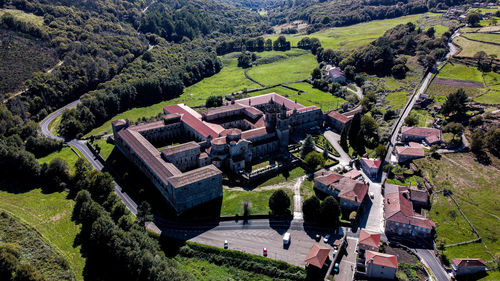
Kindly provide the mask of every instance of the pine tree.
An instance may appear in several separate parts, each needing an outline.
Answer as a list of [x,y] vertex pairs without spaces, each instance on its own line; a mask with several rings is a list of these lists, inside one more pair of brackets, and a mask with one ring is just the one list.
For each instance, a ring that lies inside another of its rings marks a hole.
[[327,143],[326,142],[322,153],[323,158],[326,160],[329,158],[329,148]]
[[348,150],[348,136],[349,126],[344,126],[344,127],[341,132],[340,142],[340,146],[344,149],[343,150],[347,152]]
[[358,114],[355,114],[351,122],[348,133],[348,137],[349,143],[352,148],[357,151],[359,146],[360,146],[359,143],[362,142],[359,138],[359,136],[361,129],[361,116],[358,112]]
[[311,135],[307,135],[301,148],[300,155],[300,156],[303,160],[307,154],[315,150],[315,144],[313,139]]
[[149,203],[145,201],[144,201],[138,206],[137,213],[137,220],[141,226],[144,226],[145,223],[153,220],[153,215],[151,209],[151,207]]

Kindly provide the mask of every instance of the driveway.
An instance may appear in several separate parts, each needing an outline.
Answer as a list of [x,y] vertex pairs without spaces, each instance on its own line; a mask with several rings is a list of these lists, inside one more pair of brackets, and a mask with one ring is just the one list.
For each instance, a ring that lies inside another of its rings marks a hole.
[[338,159],[341,165],[347,165],[349,164],[351,160],[350,156],[346,153],[340,145],[339,143],[340,139],[340,135],[331,131],[325,131],[323,135],[332,145],[335,149],[340,155]]
[[347,238],[348,243],[345,254],[342,258],[339,267],[339,273],[335,276],[335,280],[342,281],[353,281],[354,274],[356,267],[356,259],[357,255],[356,250],[358,242],[358,238]]

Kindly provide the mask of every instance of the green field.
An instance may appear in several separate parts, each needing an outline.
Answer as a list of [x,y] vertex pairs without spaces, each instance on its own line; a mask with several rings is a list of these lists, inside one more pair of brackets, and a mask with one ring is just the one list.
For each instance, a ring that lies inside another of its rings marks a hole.
[[[224,192],[222,205],[221,212],[221,216],[239,215],[243,215],[243,202],[248,201],[250,206],[249,211],[250,214],[268,214],[270,211],[268,205],[270,196],[277,190],[253,190],[249,191],[235,190],[225,187],[223,192]],[[291,210],[293,210],[293,194],[291,190],[284,188],[283,190],[289,195],[291,203]]]
[[[444,154],[440,160],[428,157],[414,161],[422,170],[422,174],[439,190],[446,188],[452,191],[454,197],[460,205],[463,211],[482,237],[482,243],[446,248],[446,255],[450,258],[476,257],[481,258],[492,266],[493,256],[500,252],[500,243],[498,239],[500,235],[499,220],[500,211],[498,187],[500,183],[500,174],[498,170],[500,166],[500,159],[490,155],[492,163],[486,166],[478,163],[472,153]],[[469,240],[474,238],[464,219],[461,218],[459,213],[452,201],[435,192],[433,198],[433,204],[430,214],[437,226],[438,241],[442,241],[448,244]]]
[[28,192],[20,193],[16,194],[3,191],[0,191],[0,209],[7,211],[12,214],[23,222],[34,228],[52,248],[56,249],[62,256],[66,258],[75,274],[76,280],[83,280],[82,272],[86,261],[80,252],[80,246],[74,247],[75,240],[81,228],[71,220],[71,215],[74,203],[72,200],[67,199],[67,193],[63,192],[59,193],[44,194],[39,188]]
[[[464,36],[467,38],[475,40],[478,40],[488,42],[500,43],[500,34],[486,33],[468,33],[463,35]],[[500,49],[500,46],[498,46],[499,47]]]
[[499,46],[490,44],[483,43],[472,41],[462,37],[456,37],[453,41],[456,45],[460,46],[461,50],[458,55],[458,56],[465,57],[473,57],[477,52],[482,51],[483,51],[489,55],[494,55],[498,57],[500,57],[500,50]]
[[[500,89],[489,89],[485,94],[481,95],[474,99],[474,101],[485,104],[500,104]],[[496,87],[499,88],[500,88],[500,87]]]
[[294,83],[287,86],[299,89],[305,91],[304,92],[289,98],[303,105],[308,106],[315,105],[322,108],[324,112],[339,108],[346,102],[343,98],[336,97],[329,93],[313,88],[310,84],[306,83]]
[[426,92],[427,94],[439,96],[446,97],[451,94],[456,92],[460,89],[463,89],[468,96],[472,98],[474,98],[480,95],[484,90],[485,89],[473,87],[466,87],[452,86],[437,84],[433,82],[432,82],[430,86],[428,88]]
[[286,173],[284,172],[274,177],[273,177],[259,185],[259,187],[266,186],[275,185],[288,182],[292,182],[293,181],[297,178],[305,175],[306,174],[305,170],[300,167],[298,167],[293,169]]
[[111,154],[115,146],[114,145],[107,142],[106,139],[107,138],[99,138],[94,141],[93,146],[96,147],[96,145],[100,147],[101,148],[100,153],[99,153],[104,160],[107,160],[108,158]]
[[[242,270],[235,267],[232,267],[227,265],[221,266],[214,264],[202,259],[181,257],[182,256],[178,255],[174,259],[179,262],[180,267],[190,272],[193,276],[195,280],[211,280],[215,281],[238,280],[246,280],[251,281],[268,280],[270,281],[274,279],[264,275]],[[238,277],[237,280],[233,278]]]
[[397,92],[393,92],[388,94],[385,99],[388,103],[393,109],[397,109],[401,108],[406,104],[407,98],[407,92],[405,91],[401,91]]
[[[404,24],[408,22],[416,22],[421,18],[423,14],[416,14],[392,19],[380,20],[362,23],[350,26],[333,28],[310,34],[311,35],[286,36],[288,40],[292,43],[292,46],[296,46],[298,41],[299,41],[304,37],[312,37],[317,38],[321,41],[323,48],[328,48],[346,50],[351,50],[364,45],[374,40],[383,35],[385,31],[399,24]],[[279,36],[271,36],[270,39],[274,40]]]
[[444,79],[463,80],[474,81],[479,82],[483,82],[482,76],[481,72],[474,67],[470,67],[462,64],[457,64],[447,63],[441,70],[436,77]]
[[492,71],[490,72],[485,72],[484,75],[484,81],[486,85],[491,86],[500,84],[500,74]]
[[295,56],[272,63],[254,66],[247,71],[248,75],[257,81],[265,85],[275,85],[281,83],[292,82],[306,79],[310,77],[313,69],[317,66],[317,62],[313,54],[308,53],[300,56]]
[[78,159],[79,157],[74,153],[70,147],[63,147],[60,151],[52,153],[42,158],[37,159],[41,164],[46,163],[48,164],[51,161],[56,158],[60,158],[66,161],[70,168],[70,171],[73,171],[74,167],[74,165]]
[[416,126],[423,127],[430,127],[432,124],[433,118],[427,110],[421,110],[413,109],[409,114],[415,116],[418,120],[418,125]]

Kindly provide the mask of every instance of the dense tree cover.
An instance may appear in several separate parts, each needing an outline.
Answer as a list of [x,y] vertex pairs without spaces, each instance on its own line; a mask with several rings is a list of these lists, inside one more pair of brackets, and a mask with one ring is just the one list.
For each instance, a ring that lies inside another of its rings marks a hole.
[[320,223],[325,226],[332,227],[338,226],[339,222],[339,218],[341,213],[341,209],[339,204],[337,200],[331,196],[327,196],[323,201],[320,201],[317,196],[313,195],[313,196],[309,198],[304,201],[302,209],[304,214],[304,219],[307,221]]
[[69,110],[64,113],[60,128],[61,134],[72,137],[87,131],[109,119],[115,115],[130,108],[154,103],[179,96],[183,91],[184,87],[195,83],[220,71],[222,65],[215,53],[208,46],[196,41],[179,44],[169,44],[160,38],[157,46],[147,52],[148,56],[144,56],[132,62],[111,80],[101,85],[98,90],[89,93],[81,97],[82,103],[74,110]]
[[297,47],[302,49],[311,50],[312,54],[316,54],[318,49],[319,48],[321,47],[321,43],[319,39],[315,38],[304,37],[297,43]]
[[238,37],[226,40],[223,40],[218,43],[216,47],[216,51],[218,55],[222,55],[227,54],[233,52],[243,52],[247,51],[252,52],[258,52],[274,50],[277,51],[286,51],[291,49],[291,43],[283,36],[279,36],[274,42],[270,39],[265,39],[262,37],[249,38],[247,37]]
[[211,96],[207,98],[205,105],[207,108],[214,107],[222,106],[223,102],[223,97],[221,96]]
[[473,12],[474,13],[469,13],[466,18],[466,20],[467,24],[473,27],[479,26],[479,24],[481,20],[481,15],[479,13]]
[[273,193],[269,199],[269,207],[273,215],[285,215],[290,213],[289,208],[290,208],[291,202],[290,198],[284,190],[280,189]]
[[320,212],[320,205],[321,203],[317,196],[312,196],[304,200],[302,207],[303,214],[306,221],[315,221],[318,219]]
[[302,20],[310,24],[308,32],[313,32],[325,27],[329,27],[349,25],[373,20],[391,18],[418,13],[422,13],[434,8],[445,9],[449,6],[465,3],[465,0],[453,0],[441,1],[433,0],[429,1],[421,0],[408,0],[404,1],[386,0],[365,0],[345,1],[331,0],[327,1],[323,0],[287,0],[280,3],[272,1],[268,1],[260,7],[265,7],[268,12],[268,16],[273,25],[282,24],[296,20]]
[[310,169],[314,171],[324,166],[325,162],[325,159],[319,152],[313,151],[307,154],[304,160],[304,162]]
[[245,34],[246,35],[252,34],[257,35],[269,28],[258,14],[216,1],[198,0],[160,0],[151,6],[141,20],[139,31],[146,33],[150,32],[158,35],[170,41],[179,42],[185,38],[192,40],[197,37],[210,35],[219,36],[222,34],[231,35]]
[[460,117],[465,115],[467,111],[467,103],[469,99],[467,95],[463,89],[458,89],[457,92],[450,94],[447,98],[441,109],[442,113],[446,116],[453,116]]
[[251,67],[253,62],[257,59],[257,56],[253,53],[246,51],[248,52],[242,52],[238,57],[238,66],[243,68],[247,68]]
[[436,61],[446,53],[448,37],[452,35],[449,31],[439,38],[434,38],[434,32],[423,32],[412,23],[408,23],[399,25],[389,30],[381,37],[369,44],[356,50],[346,57],[340,62],[340,66],[345,70],[349,68],[357,72],[361,72],[374,73],[378,75],[386,75],[391,74],[397,78],[404,78],[407,70],[406,63],[406,59],[400,55],[417,55],[420,63],[428,68],[432,67]]

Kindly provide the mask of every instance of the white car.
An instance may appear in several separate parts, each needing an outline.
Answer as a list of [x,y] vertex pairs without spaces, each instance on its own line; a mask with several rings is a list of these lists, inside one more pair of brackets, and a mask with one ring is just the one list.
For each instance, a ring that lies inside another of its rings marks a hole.
[[374,199],[374,193],[372,192],[370,192],[369,195],[371,199]]
[[224,242],[224,249],[228,249],[228,242],[226,239]]
[[330,238],[330,234],[326,234],[323,241],[325,242],[323,243],[328,243],[328,242]]

